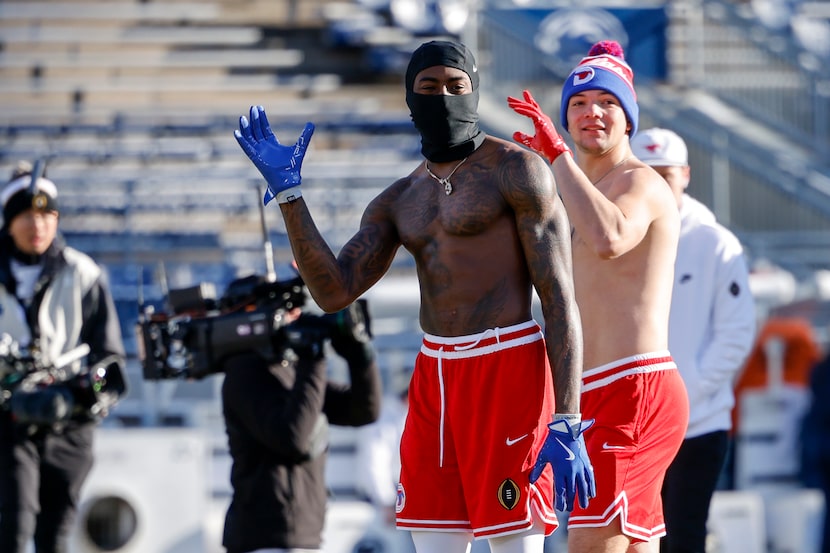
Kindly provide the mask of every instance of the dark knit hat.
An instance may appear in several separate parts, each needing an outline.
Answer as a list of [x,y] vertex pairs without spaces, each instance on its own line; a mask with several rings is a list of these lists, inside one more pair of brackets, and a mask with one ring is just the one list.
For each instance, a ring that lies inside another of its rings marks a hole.
[[448,41],[431,41],[423,44],[413,52],[406,71],[405,80],[406,90],[412,91],[416,75],[426,68],[436,66],[445,66],[459,69],[467,73],[470,78],[473,90],[477,90],[479,86],[479,78],[477,65],[474,56],[467,47],[459,43]]
[[38,179],[36,185],[32,187],[32,174],[24,174],[12,180],[6,185],[0,194],[0,201],[3,207],[3,226],[8,226],[15,217],[26,210],[33,209],[40,211],[58,211],[57,192],[57,186],[50,180],[42,177]]
[[615,41],[601,41],[594,44],[590,50],[587,57],[583,58],[566,80],[562,92],[560,117],[561,125],[568,131],[567,108],[570,99],[574,94],[588,90],[603,90],[612,94],[619,100],[629,122],[631,126],[630,137],[635,135],[638,127],[639,109],[633,83],[633,72],[624,59],[624,53],[620,44]]

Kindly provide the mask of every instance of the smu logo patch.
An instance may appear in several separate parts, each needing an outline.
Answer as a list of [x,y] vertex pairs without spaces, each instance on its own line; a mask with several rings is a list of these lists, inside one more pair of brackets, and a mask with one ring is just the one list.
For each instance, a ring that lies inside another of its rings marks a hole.
[[396,506],[395,507],[396,513],[401,513],[405,506],[406,500],[406,496],[403,485],[400,483],[398,483],[397,490]]
[[593,67],[588,66],[582,69],[578,69],[578,70],[574,72],[573,81],[573,86],[577,86],[589,82],[593,79],[595,75],[595,71]]

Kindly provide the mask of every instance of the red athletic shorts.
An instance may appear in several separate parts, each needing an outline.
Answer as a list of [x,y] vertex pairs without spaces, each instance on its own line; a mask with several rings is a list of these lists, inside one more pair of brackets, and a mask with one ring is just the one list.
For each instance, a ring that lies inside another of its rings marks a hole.
[[410,384],[408,413],[401,441],[401,476],[398,488],[397,527],[401,529],[446,532],[459,531],[472,532],[475,538],[489,538],[521,532],[531,528],[535,516],[544,523],[546,535],[559,525],[553,508],[552,473],[549,466],[533,486],[529,482],[529,474],[546,437],[554,406],[552,379],[541,329],[533,320],[513,327],[486,330],[479,335],[447,338],[425,335]]
[[661,490],[665,472],[677,453],[686,432],[689,413],[688,399],[684,383],[669,352],[661,351],[622,359],[583,373],[581,408],[583,419],[595,418],[596,422],[585,434],[586,445],[595,473],[597,496],[591,500],[588,509],[581,509],[577,503],[569,519],[568,528],[608,526],[619,514],[623,533],[637,541],[647,541],[665,535]]

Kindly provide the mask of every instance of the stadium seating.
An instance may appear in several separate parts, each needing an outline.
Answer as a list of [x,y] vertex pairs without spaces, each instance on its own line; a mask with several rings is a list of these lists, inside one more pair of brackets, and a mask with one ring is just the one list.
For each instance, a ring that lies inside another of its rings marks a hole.
[[[303,171],[305,194],[324,235],[336,250],[354,231],[364,206],[378,191],[420,163],[419,144],[404,103],[400,74],[408,51],[425,36],[391,24],[387,3],[322,0],[42,0],[0,2],[0,180],[19,159],[48,158],[47,173],[60,186],[61,225],[70,243],[93,255],[108,269],[129,353],[137,353],[133,324],[138,316],[139,298],[159,302],[165,288],[158,273],[162,265],[170,287],[213,281],[221,291],[233,277],[265,270],[260,212],[262,179],[240,151],[231,134],[251,104],[265,105],[277,136],[290,141],[309,120],[318,126]],[[830,264],[830,143],[826,70],[792,33],[766,28],[744,1],[643,2],[667,7],[667,82],[637,81],[642,126],[658,125],[676,128],[689,143],[694,193],[743,239],[751,259],[771,258],[801,279]],[[537,80],[502,78],[502,74],[542,64],[532,36],[514,36],[479,17],[460,36],[475,47],[483,68],[482,120],[488,131],[509,138],[518,122],[503,99],[529,85],[555,114],[559,91],[549,72]],[[420,336],[417,321],[418,292],[411,257],[400,254],[388,279],[369,297],[377,312],[377,341],[384,367],[390,371],[411,362]],[[176,411],[207,399],[215,410],[216,382],[145,384],[134,356],[129,368],[134,385],[118,419],[126,425],[153,422],[136,415],[152,400],[169,399],[155,423],[181,425],[202,415]],[[739,510],[747,542],[755,539],[762,521],[751,497],[721,497],[716,504],[725,524]],[[287,262],[291,255],[275,206],[268,205],[264,214],[277,262]],[[822,17],[824,2],[795,2],[808,17]],[[545,3],[515,2],[515,7],[531,9]],[[340,473],[332,476],[341,488],[349,487]],[[587,0],[580,7],[599,7],[603,2]],[[339,436],[343,451],[350,437]]]

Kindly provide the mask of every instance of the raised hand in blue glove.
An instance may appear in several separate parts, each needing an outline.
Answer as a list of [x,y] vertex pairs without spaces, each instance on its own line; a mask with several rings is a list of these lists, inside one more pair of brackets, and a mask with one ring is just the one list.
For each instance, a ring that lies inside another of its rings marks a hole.
[[583,433],[595,423],[593,419],[582,421],[578,420],[570,421],[566,418],[558,418],[555,414],[553,422],[548,425],[549,432],[530,475],[530,482],[535,483],[548,463],[553,467],[554,479],[555,509],[562,511],[572,511],[575,499],[578,495],[580,507],[587,508],[590,498],[596,497],[596,489],[593,468],[587,453]]
[[266,180],[268,187],[263,201],[266,205],[275,197],[280,204],[293,201],[302,196],[299,186],[301,182],[301,166],[314,129],[313,123],[307,123],[297,142],[291,146],[281,145],[271,129],[264,108],[260,106],[251,106],[250,111],[250,122],[242,115],[239,120],[239,129],[233,132],[238,143]]

